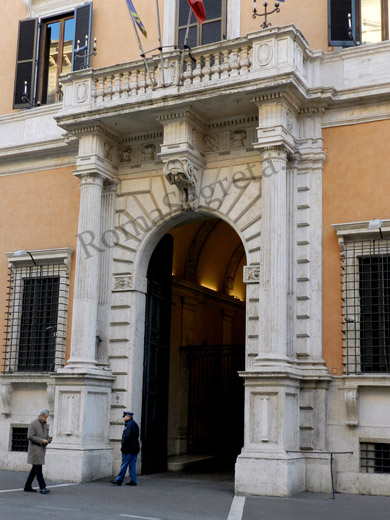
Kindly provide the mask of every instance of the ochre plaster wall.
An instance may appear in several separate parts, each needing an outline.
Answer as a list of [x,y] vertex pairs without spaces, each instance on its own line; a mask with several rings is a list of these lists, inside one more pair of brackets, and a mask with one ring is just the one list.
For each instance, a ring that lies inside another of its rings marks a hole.
[[[4,339],[4,333],[8,271],[8,260],[4,253],[23,249],[30,250],[69,247],[76,251],[79,204],[79,180],[74,177],[70,168],[8,176],[1,177],[1,191],[0,220],[1,224],[0,245],[0,338]],[[72,258],[70,286],[66,360],[69,356],[73,292],[73,283],[75,268],[75,252]],[[2,353],[3,345],[3,340],[0,347]]]
[[336,232],[331,226],[333,224],[371,220],[375,218],[390,218],[390,206],[389,202],[390,182],[389,168],[390,160],[390,149],[388,145],[390,137],[390,121],[379,122],[324,129],[324,148],[327,154],[323,175],[323,347],[324,357],[331,373],[340,375],[342,371],[342,339],[341,326],[342,320],[341,297],[341,267],[340,252]]
[[[286,0],[284,3],[280,1],[280,12],[270,16],[268,21],[272,23],[272,27],[293,24],[300,30],[308,41],[311,49],[314,50],[321,49],[325,51],[329,50],[328,43],[328,25],[327,0]],[[254,0],[241,0],[241,34],[244,35],[251,32],[260,30],[265,17],[258,17],[254,20],[252,17]],[[263,0],[257,0],[257,9],[258,13],[264,13]],[[274,0],[268,0],[269,12],[274,8]]]
[[[97,68],[122,63],[139,60],[141,51],[140,52],[127,5],[125,0],[115,1],[115,7],[110,0],[93,0],[93,13],[92,30],[91,34],[92,38],[97,37],[98,41],[98,52],[97,56],[92,58],[91,67]],[[159,47],[156,10],[155,1],[150,0],[134,2],[138,13],[147,31],[148,35],[146,39],[139,31],[140,38],[145,52],[152,49]],[[159,0],[161,31],[164,23],[163,6],[163,1]],[[157,54],[158,50],[148,55]]]
[[0,32],[1,54],[0,94],[0,115],[12,112],[16,59],[17,53],[18,21],[26,17],[26,12],[23,1],[19,0],[1,0]]

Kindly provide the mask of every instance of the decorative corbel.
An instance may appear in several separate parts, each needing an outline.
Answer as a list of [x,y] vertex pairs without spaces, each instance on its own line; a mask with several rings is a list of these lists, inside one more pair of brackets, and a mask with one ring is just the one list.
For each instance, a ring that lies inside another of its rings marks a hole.
[[3,409],[2,414],[8,417],[11,413],[11,408],[13,396],[13,387],[11,383],[7,383],[0,386],[2,402],[3,402]]
[[198,182],[193,163],[188,158],[176,158],[174,159],[169,159],[164,166],[164,173],[168,181],[172,185],[176,185],[179,191],[181,199],[181,207],[183,211],[193,211],[197,209],[199,203]]
[[344,395],[346,407],[346,412],[347,418],[346,425],[354,427],[358,425],[358,386],[349,386],[344,388]]

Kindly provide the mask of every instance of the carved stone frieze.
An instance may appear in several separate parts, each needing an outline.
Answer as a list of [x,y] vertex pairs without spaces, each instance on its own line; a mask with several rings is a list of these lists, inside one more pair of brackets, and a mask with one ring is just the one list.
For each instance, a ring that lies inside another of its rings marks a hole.
[[132,154],[132,150],[131,146],[126,148],[119,151],[119,161],[122,163],[129,163],[131,162]]
[[142,162],[155,161],[156,159],[156,146],[153,144],[147,144],[142,147]]
[[134,288],[134,276],[132,275],[116,275],[115,277],[114,275],[114,280],[113,291],[119,292],[122,291],[126,291],[133,290]]
[[260,273],[260,267],[259,265],[255,265],[253,266],[244,266],[244,283],[259,283]]
[[231,147],[234,149],[241,148],[246,148],[247,132],[244,130],[236,130],[231,132]]

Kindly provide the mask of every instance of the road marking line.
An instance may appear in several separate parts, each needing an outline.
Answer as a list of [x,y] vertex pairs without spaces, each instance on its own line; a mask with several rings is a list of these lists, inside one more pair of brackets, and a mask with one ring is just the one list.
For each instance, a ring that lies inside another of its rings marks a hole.
[[[78,483],[64,483],[66,484],[62,484],[47,486],[49,488],[62,487],[78,485]],[[0,493],[13,492],[22,491],[25,489],[23,488],[15,488],[17,489],[12,489],[0,490]],[[34,488],[38,490],[40,488]]]
[[234,496],[229,514],[227,520],[242,520],[243,513],[245,502],[245,497],[239,496]]
[[141,516],[135,515],[124,514],[120,514],[121,517],[125,517],[130,518],[144,520],[161,520],[161,519],[150,517]]

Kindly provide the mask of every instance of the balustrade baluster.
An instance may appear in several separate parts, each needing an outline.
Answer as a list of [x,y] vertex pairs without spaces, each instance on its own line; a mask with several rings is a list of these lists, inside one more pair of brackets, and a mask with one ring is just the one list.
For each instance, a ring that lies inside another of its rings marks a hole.
[[184,79],[183,83],[184,85],[188,85],[192,83],[192,74],[193,76],[192,67],[192,60],[188,57],[186,58],[185,59],[185,67],[186,67],[183,73],[183,77]]
[[96,92],[97,97],[96,98],[96,102],[98,103],[102,103],[104,100],[104,91],[105,77],[101,77],[97,80],[98,82],[98,84]]
[[240,48],[236,49],[231,50],[230,66],[231,70],[230,75],[230,77],[234,77],[238,76],[239,72],[239,62]]
[[142,94],[146,92],[146,88],[147,84],[146,79],[146,72],[144,68],[140,70],[139,89],[139,93]]
[[204,57],[204,66],[202,70],[202,82],[209,82],[210,80],[211,67],[210,65],[211,59],[210,55],[208,55]]
[[243,75],[248,74],[250,65],[249,54],[248,56],[249,51],[249,47],[247,46],[243,46],[242,49],[240,63],[240,75]]
[[123,75],[124,74],[120,73],[113,76],[114,81],[113,90],[113,95],[111,99],[116,100],[121,98],[122,88],[122,79]]
[[127,98],[129,97],[130,87],[130,73],[128,70],[127,72],[123,74],[123,82],[122,91],[125,98]]
[[220,77],[220,56],[219,52],[215,52],[217,53],[213,54],[214,60],[214,62],[211,68],[212,76],[211,74],[211,79],[214,80],[218,80]]
[[137,69],[133,69],[135,70],[131,71],[131,81],[130,86],[131,92],[130,90],[131,96],[133,96],[137,95],[139,87],[138,80],[138,76],[139,72]]
[[202,76],[203,74],[202,70],[202,66],[203,56],[197,56],[196,61],[196,66],[194,70],[193,71],[193,84],[196,84],[201,82]]

